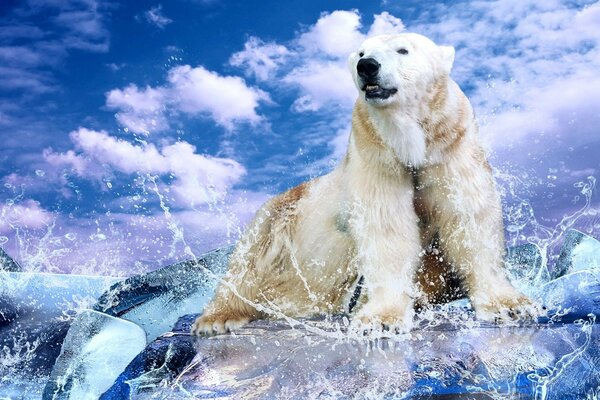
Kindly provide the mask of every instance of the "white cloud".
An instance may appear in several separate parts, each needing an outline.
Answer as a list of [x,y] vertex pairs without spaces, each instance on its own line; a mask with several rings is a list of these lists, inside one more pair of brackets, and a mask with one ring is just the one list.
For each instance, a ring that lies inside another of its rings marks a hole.
[[386,11],[374,16],[374,20],[368,32],[367,36],[370,36],[384,34],[390,34],[402,32],[405,28],[403,22],[398,18],[392,15]]
[[178,142],[158,148],[152,144],[135,145],[108,135],[105,131],[97,131],[80,128],[70,134],[77,151],[70,150],[64,153],[57,153],[50,150],[45,151],[44,156],[47,162],[54,167],[69,167],[81,177],[92,179],[97,179],[113,172],[120,172],[126,174],[153,174],[163,176],[172,176],[174,180],[167,190],[173,192],[178,205],[188,207],[221,199],[232,186],[239,181],[246,172],[245,168],[235,160],[198,154],[194,146],[186,142]]
[[600,118],[595,110],[600,109],[600,98],[597,94],[600,65],[600,2],[581,7],[566,1],[555,0],[546,2],[513,0],[501,1],[458,3],[451,8],[441,8],[409,28],[429,36],[437,42],[458,46],[453,75],[460,84],[472,86],[470,98],[482,122],[482,135],[494,148],[499,149],[542,133],[548,138],[571,137],[572,144],[594,140],[589,128],[600,124]]
[[[597,128],[600,124],[600,77],[583,72],[573,75],[568,75],[552,81],[547,84],[523,90],[520,96],[515,93],[508,93],[503,100],[511,99],[518,103],[518,107],[507,108],[488,117],[482,131],[486,138],[496,149],[519,142],[531,142],[531,137],[540,134],[544,135],[551,140],[559,135],[573,146],[597,142],[599,138]],[[519,87],[515,87],[515,91],[519,91]]]
[[167,90],[161,87],[157,88],[147,87],[143,89],[139,89],[136,85],[132,84],[123,89],[116,89],[109,91],[106,95],[106,105],[111,109],[120,110],[116,115],[117,122],[136,133],[148,133],[151,131],[160,131],[168,128],[168,123],[164,115],[169,94]]
[[52,18],[55,24],[67,29],[68,33],[63,40],[68,47],[78,49],[95,52],[107,52],[109,47],[109,34],[104,23],[104,15],[101,11],[100,2],[90,1],[82,7],[75,7],[67,9],[62,9],[59,14]]
[[144,13],[144,17],[147,22],[163,30],[165,26],[173,22],[173,20],[163,15],[162,10],[162,5],[159,5],[152,7]]
[[57,87],[52,81],[48,74],[35,70],[29,70],[18,67],[17,68],[0,66],[0,89],[4,89],[14,91],[20,90],[36,94],[45,93],[53,90]]
[[297,39],[298,44],[308,52],[317,55],[325,55],[344,60],[352,53],[365,37],[360,31],[361,25],[360,20],[360,16],[356,10],[350,11],[342,11],[338,10],[328,14],[326,13],[322,14],[318,21]]
[[247,86],[243,78],[232,76],[222,76],[215,72],[209,71],[202,67],[193,68],[188,65],[174,67],[169,72],[168,80],[171,85],[171,90],[179,109],[184,112],[190,114],[208,113],[219,124],[230,130],[234,127],[234,122],[248,122],[252,124],[259,123],[262,118],[257,114],[256,109],[260,102],[270,102],[269,96],[259,89]]
[[89,161],[71,149],[64,153],[56,153],[51,150],[53,149],[44,149],[43,156],[46,162],[52,166],[57,167],[61,167],[67,165],[79,176],[83,176],[89,173],[90,165]]
[[223,76],[208,70],[201,66],[193,68],[188,65],[173,67],[168,73],[167,82],[164,86],[140,88],[132,84],[123,89],[115,89],[107,92],[106,107],[117,111],[116,118],[123,126],[136,133],[148,133],[166,130],[169,126],[168,117],[182,113],[191,116],[207,116],[228,130],[234,130],[236,123],[249,123],[253,125],[263,122],[263,117],[258,114],[256,110],[261,103],[271,103],[268,94],[257,88],[248,86],[242,78],[233,76]]
[[106,64],[105,64],[107,68],[109,68],[111,71],[116,72],[120,70],[127,65],[124,63],[108,63]]
[[39,202],[29,199],[16,204],[11,202],[3,204],[0,210],[0,233],[6,233],[12,231],[16,227],[23,229],[39,229],[48,226],[54,218],[53,214],[40,206]]
[[345,64],[334,61],[322,61],[314,60],[294,69],[283,78],[283,82],[300,87],[302,95],[294,102],[293,107],[295,111],[317,111],[327,105],[339,106],[343,109],[350,109],[356,98],[356,90]]
[[247,75],[252,76],[261,81],[265,81],[271,78],[278,67],[285,63],[286,59],[289,54],[289,50],[285,46],[274,43],[266,43],[256,37],[250,37],[244,45],[244,50],[234,53],[230,58],[229,63],[233,66],[245,68]]
[[0,40],[28,39],[38,39],[44,37],[44,32],[38,27],[32,25],[26,24],[20,25],[6,25],[0,26]]
[[43,56],[39,53],[27,47],[23,46],[0,46],[0,59],[4,65],[13,65],[15,64],[25,66],[38,65],[42,62],[41,58]]

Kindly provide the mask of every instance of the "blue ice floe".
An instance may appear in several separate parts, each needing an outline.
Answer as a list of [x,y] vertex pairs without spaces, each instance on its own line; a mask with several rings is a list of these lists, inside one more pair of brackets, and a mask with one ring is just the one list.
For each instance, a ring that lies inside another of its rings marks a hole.
[[549,309],[549,315],[535,323],[499,326],[477,322],[466,299],[440,306],[421,316],[417,329],[409,334],[368,340],[346,334],[347,319],[342,316],[300,321],[255,321],[235,333],[199,339],[189,335],[189,327],[214,290],[215,278],[225,271],[231,248],[215,251],[193,261],[176,264],[151,273],[118,281],[113,278],[62,276],[54,286],[49,282],[57,278],[43,274],[0,273],[0,372],[0,397],[31,398],[60,399],[228,398],[387,398],[391,399],[464,398],[575,399],[600,396],[600,332],[595,320],[600,311],[600,242],[577,231],[569,231],[557,263],[547,268],[537,245],[527,244],[509,249],[506,260],[512,282]]

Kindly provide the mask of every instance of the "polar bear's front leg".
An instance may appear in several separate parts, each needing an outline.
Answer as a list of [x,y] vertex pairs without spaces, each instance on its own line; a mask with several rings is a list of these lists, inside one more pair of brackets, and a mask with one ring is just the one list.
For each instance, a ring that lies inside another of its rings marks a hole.
[[[261,314],[251,305],[257,301],[257,291],[261,288],[260,271],[256,267],[258,248],[269,236],[266,227],[265,219],[255,218],[238,243],[230,258],[229,269],[226,275],[218,285],[213,299],[206,305],[201,316],[197,318],[191,329],[191,333],[195,335],[208,335],[224,333],[239,328],[252,320],[259,318]],[[260,210],[258,215],[262,217]]]
[[444,255],[457,270],[462,279],[478,318],[486,321],[509,320],[536,317],[538,310],[531,300],[517,291],[508,280],[503,267],[504,246],[502,214],[500,200],[494,184],[489,166],[477,162],[465,152],[464,158],[449,162],[443,167],[432,167],[429,173],[436,178],[437,188],[429,193],[433,205],[432,210],[435,222],[439,227],[440,244]]
[[494,230],[490,220],[480,215],[480,218],[458,213],[453,222],[443,225],[440,231],[441,244],[444,256],[454,265],[461,276],[478,319],[492,322],[534,318],[538,313],[537,308],[530,299],[518,292],[509,281],[503,270],[503,251],[502,240],[498,238],[502,233],[502,228],[497,226]]
[[353,325],[357,328],[380,329],[383,325],[392,331],[405,332],[412,328],[414,313],[414,275],[419,263],[421,245],[417,217],[413,207],[411,187],[396,189],[396,193],[389,193],[391,198],[385,199],[374,198],[355,205],[350,224],[356,243],[359,261],[359,274],[364,277],[367,301],[357,312],[353,318]]

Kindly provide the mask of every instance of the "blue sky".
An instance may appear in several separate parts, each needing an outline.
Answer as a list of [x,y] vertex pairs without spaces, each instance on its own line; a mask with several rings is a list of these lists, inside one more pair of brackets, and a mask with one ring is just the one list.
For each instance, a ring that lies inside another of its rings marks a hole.
[[27,0],[0,3],[0,175],[2,210],[0,217],[0,244],[30,270],[122,275],[148,270],[185,257],[186,246],[197,253],[234,241],[245,223],[265,199],[302,181],[329,171],[345,150],[351,109],[356,93],[345,65],[346,56],[368,35],[406,30],[425,34],[440,44],[455,45],[457,52],[453,76],[471,98],[481,126],[481,137],[489,152],[504,199],[509,242],[514,243],[558,236],[563,217],[585,210],[573,226],[593,234],[600,230],[597,195],[586,204],[586,194],[600,166],[600,3],[591,1],[525,0],[438,2],[419,1],[347,2],[232,2],[216,0],[143,1],[131,2],[88,0]]

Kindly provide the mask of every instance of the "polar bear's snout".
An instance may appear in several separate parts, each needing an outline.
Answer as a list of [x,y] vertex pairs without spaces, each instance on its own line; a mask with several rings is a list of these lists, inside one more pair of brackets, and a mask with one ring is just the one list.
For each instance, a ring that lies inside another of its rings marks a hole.
[[363,81],[367,81],[376,80],[381,64],[373,58],[361,58],[357,65],[357,72]]
[[359,78],[362,84],[360,89],[364,91],[367,99],[386,99],[397,92],[397,88],[386,88],[381,86],[379,74],[382,65],[374,58],[370,57],[368,58],[362,58],[358,61],[356,69]]

